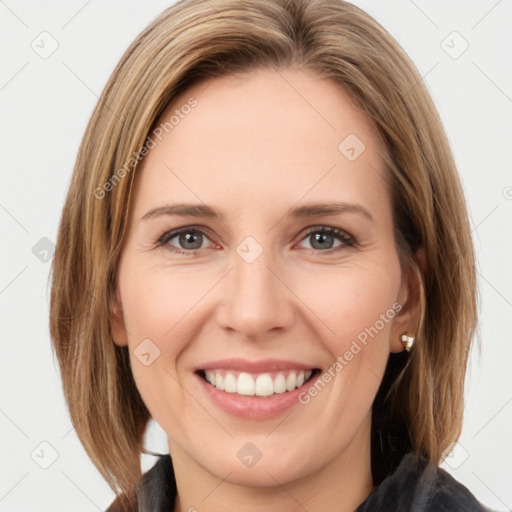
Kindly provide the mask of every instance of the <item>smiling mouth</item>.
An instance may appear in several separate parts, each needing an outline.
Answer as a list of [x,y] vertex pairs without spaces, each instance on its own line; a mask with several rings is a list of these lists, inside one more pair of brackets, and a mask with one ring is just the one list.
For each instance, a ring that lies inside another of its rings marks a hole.
[[316,367],[308,370],[291,370],[253,374],[252,373],[230,370],[217,369],[207,370],[197,370],[196,373],[207,383],[218,390],[242,396],[253,396],[264,398],[293,391],[299,388],[316,377],[322,371]]

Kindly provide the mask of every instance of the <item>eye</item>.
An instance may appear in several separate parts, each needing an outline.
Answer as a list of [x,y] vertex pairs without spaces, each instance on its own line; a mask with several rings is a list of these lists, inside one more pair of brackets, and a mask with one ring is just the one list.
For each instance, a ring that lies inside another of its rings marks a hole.
[[[175,253],[187,255],[195,255],[202,249],[206,248],[204,242],[209,239],[205,231],[197,227],[184,227],[164,233],[157,242],[157,246],[161,246]],[[312,252],[332,253],[348,247],[356,246],[356,240],[346,232],[336,228],[324,226],[316,226],[308,229],[307,233],[299,240],[304,241],[310,238],[311,248],[306,248],[307,251]],[[334,245],[337,240],[339,245]]]
[[[347,247],[352,247],[356,245],[355,239],[347,233],[339,229],[325,226],[308,228],[305,236],[300,240],[304,241],[309,239],[312,248],[307,250],[315,252],[325,252],[329,253],[341,250]],[[340,242],[337,246],[333,246],[336,241]]]
[[[208,239],[205,232],[201,229],[193,227],[184,227],[168,232],[164,233],[157,243],[158,246],[163,246],[176,253],[182,254],[195,255],[199,250],[204,249],[203,242]],[[170,242],[175,239],[177,240],[173,243]],[[177,248],[175,244],[179,245]]]

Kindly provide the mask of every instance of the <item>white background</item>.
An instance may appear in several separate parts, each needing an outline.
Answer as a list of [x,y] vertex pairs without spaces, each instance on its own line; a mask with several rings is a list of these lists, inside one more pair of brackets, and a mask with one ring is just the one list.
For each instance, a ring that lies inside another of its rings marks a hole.
[[[72,429],[63,398],[57,364],[52,355],[48,331],[48,284],[49,261],[41,261],[46,247],[55,241],[59,218],[81,137],[93,108],[112,70],[131,41],[154,17],[171,4],[167,1],[56,1],[0,0],[0,33],[2,52],[0,64],[1,150],[0,220],[2,245],[0,271],[0,382],[0,511],[104,511],[114,496],[89,460]],[[355,2],[382,23],[408,52],[419,69],[439,109],[458,164],[469,205],[473,234],[478,256],[482,351],[473,353],[468,378],[465,424],[459,447],[442,465],[486,504],[496,510],[512,509],[511,465],[512,455],[512,270],[512,169],[512,72],[510,57],[512,46],[512,4],[510,0],[454,1],[412,0]],[[168,449],[160,428],[152,425],[147,446],[163,453]],[[45,60],[30,45],[44,46],[48,50],[54,38],[59,47]],[[155,459],[143,457],[143,469],[149,468]],[[470,47],[457,58],[452,58],[464,48],[464,39]]]

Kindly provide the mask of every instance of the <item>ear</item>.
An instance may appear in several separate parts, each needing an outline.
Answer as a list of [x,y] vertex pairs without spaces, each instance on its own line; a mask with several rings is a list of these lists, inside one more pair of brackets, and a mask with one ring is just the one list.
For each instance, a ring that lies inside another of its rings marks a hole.
[[118,289],[116,289],[115,295],[111,305],[111,310],[110,323],[111,331],[114,343],[119,346],[124,346],[128,345],[127,332],[125,328],[123,312],[121,299],[120,294]]
[[416,336],[416,332],[419,325],[421,310],[421,280],[427,268],[426,254],[423,247],[420,247],[414,255],[414,262],[403,277],[397,301],[402,307],[395,317],[391,333],[390,348],[390,352],[400,352],[405,349],[400,339],[401,335],[405,334],[412,337]]

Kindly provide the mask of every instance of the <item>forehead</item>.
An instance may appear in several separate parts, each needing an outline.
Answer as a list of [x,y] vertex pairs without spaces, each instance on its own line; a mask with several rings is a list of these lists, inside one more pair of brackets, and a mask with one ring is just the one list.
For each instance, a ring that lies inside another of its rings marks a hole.
[[153,132],[149,134],[155,144],[145,157],[137,171],[136,209],[166,201],[199,200],[217,207],[228,206],[240,213],[246,206],[253,209],[255,205],[262,209],[295,204],[303,197],[309,201],[317,199],[354,200],[368,204],[385,198],[384,164],[381,155],[383,146],[369,117],[359,108],[350,95],[331,79],[320,78],[309,72],[294,70],[257,69],[242,75],[221,77],[197,84],[175,97],[160,117]]

